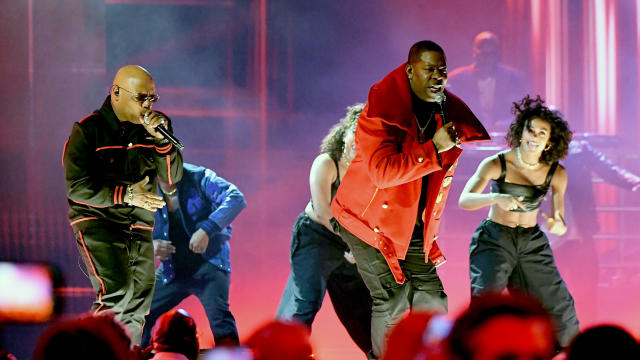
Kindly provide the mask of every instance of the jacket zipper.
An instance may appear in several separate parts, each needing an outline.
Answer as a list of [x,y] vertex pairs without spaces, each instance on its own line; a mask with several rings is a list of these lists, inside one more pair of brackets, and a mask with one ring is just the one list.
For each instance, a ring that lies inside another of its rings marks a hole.
[[380,188],[376,188],[376,189],[369,202],[365,209],[363,211],[360,217],[363,217],[366,212],[371,205],[379,189]]

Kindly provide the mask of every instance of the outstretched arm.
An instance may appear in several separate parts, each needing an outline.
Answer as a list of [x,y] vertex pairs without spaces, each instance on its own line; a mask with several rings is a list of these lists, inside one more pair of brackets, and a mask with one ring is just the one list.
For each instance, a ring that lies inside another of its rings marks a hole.
[[491,179],[496,179],[500,176],[501,166],[498,156],[492,156],[485,159],[481,162],[473,176],[469,179],[462,192],[459,199],[459,207],[466,210],[475,210],[495,204],[507,211],[517,206],[523,208],[522,199],[518,199],[509,194],[489,193],[482,193]]
[[610,160],[601,152],[595,149],[585,141],[580,144],[582,151],[585,155],[583,161],[587,161],[590,165],[592,170],[606,181],[606,182],[625,189],[635,191],[640,187],[640,177],[628,171]]

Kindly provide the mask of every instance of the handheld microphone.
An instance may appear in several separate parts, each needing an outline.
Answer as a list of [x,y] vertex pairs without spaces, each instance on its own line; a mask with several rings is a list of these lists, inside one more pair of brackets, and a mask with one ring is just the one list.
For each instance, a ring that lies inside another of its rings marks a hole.
[[174,137],[172,133],[167,130],[163,125],[159,125],[154,129],[163,135],[165,139],[166,139],[170,142],[180,150],[182,150],[184,147],[178,139]]
[[[448,123],[447,115],[446,110],[446,96],[444,92],[445,91],[435,94],[435,101],[439,104],[440,108],[440,113],[442,120],[442,124],[443,126]],[[456,131],[455,126],[452,126],[451,129],[455,138],[453,139],[457,147],[461,146],[462,142],[459,138]]]
[[442,119],[442,123],[443,125],[447,123],[446,108],[446,96],[443,90],[442,92],[435,94],[435,102],[437,102],[440,107],[440,114]]

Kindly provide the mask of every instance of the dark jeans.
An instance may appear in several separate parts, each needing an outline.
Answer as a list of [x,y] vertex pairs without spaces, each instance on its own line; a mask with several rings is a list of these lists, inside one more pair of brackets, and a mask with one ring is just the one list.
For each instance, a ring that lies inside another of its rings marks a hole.
[[317,313],[320,309],[327,290],[339,319],[346,329],[350,336],[362,351],[366,353],[371,350],[370,326],[371,310],[371,297],[354,264],[347,263],[343,253],[349,249],[340,238],[323,226],[311,220],[306,214],[302,213],[298,218],[293,229],[291,247],[291,272],[276,314],[276,318],[294,318],[304,323],[310,328]]
[[154,262],[154,252],[150,231],[103,224],[104,225],[94,225],[75,231],[76,243],[89,275],[91,283],[97,295],[92,307],[96,312],[111,309],[116,313],[116,317],[124,323],[131,332],[133,344],[139,344],[145,315],[149,309],[153,293],[154,278],[153,274]]
[[507,288],[517,290],[531,295],[539,300],[555,321],[558,333],[558,340],[561,346],[566,346],[579,330],[579,325],[573,299],[560,275],[555,264],[553,256],[547,237],[537,226],[528,228],[516,227],[514,228],[498,224],[486,218],[475,231],[470,247],[470,263],[471,295],[476,296],[487,291],[495,291],[500,292]]
[[156,285],[150,312],[146,318],[147,324],[144,329],[142,340],[143,347],[150,343],[152,328],[158,318],[163,314],[179,304],[182,300],[191,295],[195,295],[202,304],[209,321],[216,345],[237,345],[239,341],[234,317],[230,311],[228,302],[230,281],[230,274],[219,269],[214,265],[205,261],[190,278],[178,277],[164,286],[161,277],[162,270],[160,266],[156,272]]
[[422,239],[412,239],[405,259],[398,261],[407,279],[404,284],[396,283],[391,271],[381,253],[375,248],[370,246],[340,226],[340,233],[342,237],[352,250],[359,271],[370,293],[373,300],[371,324],[372,328],[371,335],[373,347],[373,355],[377,357],[382,355],[387,334],[401,319],[408,310],[427,310],[446,313],[448,308],[447,296],[444,291],[442,283],[437,274],[436,269],[431,261],[425,262],[425,256]]

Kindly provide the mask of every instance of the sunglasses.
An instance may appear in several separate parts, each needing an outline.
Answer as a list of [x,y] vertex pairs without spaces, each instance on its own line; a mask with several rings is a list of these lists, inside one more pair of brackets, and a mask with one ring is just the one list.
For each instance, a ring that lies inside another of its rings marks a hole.
[[133,95],[134,96],[132,96],[134,100],[140,103],[145,103],[143,102],[149,101],[153,103],[159,100],[159,95],[155,94],[153,94],[135,93],[122,87],[118,85],[114,85],[119,89],[121,89]]

